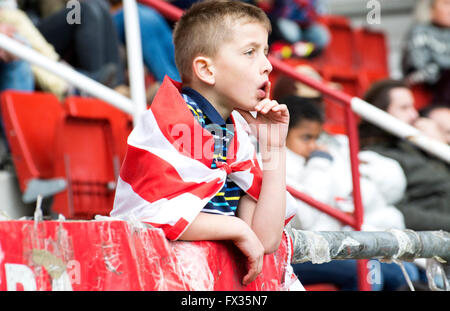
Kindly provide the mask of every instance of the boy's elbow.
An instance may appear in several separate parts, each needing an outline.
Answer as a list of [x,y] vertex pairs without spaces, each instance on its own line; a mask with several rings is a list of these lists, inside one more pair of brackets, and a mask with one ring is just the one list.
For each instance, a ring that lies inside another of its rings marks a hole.
[[275,237],[268,239],[262,243],[264,248],[264,252],[265,254],[269,254],[273,253],[277,251],[280,245],[281,241],[281,236],[277,238]]

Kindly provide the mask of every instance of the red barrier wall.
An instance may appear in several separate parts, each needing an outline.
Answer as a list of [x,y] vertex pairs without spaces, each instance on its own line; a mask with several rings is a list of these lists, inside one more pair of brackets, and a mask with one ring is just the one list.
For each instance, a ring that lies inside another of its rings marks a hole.
[[108,290],[282,290],[286,288],[284,281],[287,253],[287,242],[284,238],[277,253],[265,256],[263,271],[254,282],[245,287],[240,284],[245,271],[246,260],[231,242],[169,242],[159,229],[145,229],[136,227],[124,221],[47,221],[35,223],[31,221],[0,221],[0,290],[73,290],[77,291]]

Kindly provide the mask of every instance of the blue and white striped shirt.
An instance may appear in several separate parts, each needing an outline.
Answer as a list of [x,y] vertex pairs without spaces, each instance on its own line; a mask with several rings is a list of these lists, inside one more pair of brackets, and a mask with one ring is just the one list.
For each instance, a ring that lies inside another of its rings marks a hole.
[[[211,132],[214,138],[214,151],[213,155],[214,159],[210,168],[217,168],[216,161],[221,162],[226,162],[227,158],[227,152],[229,144],[232,140],[234,135],[234,126],[230,118],[225,121],[213,106],[200,93],[190,88],[186,87],[182,89],[182,96],[194,117],[201,125],[204,128]],[[226,215],[235,215],[239,200],[243,194],[243,190],[236,185],[231,179],[227,178],[223,187],[207,204],[202,211],[203,212]]]

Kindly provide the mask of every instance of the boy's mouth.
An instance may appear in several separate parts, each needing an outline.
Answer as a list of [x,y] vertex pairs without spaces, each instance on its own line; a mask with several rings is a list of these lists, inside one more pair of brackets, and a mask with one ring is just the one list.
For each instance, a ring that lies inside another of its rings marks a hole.
[[258,88],[257,95],[258,99],[262,99],[266,97],[267,88],[268,84],[268,81],[266,81]]

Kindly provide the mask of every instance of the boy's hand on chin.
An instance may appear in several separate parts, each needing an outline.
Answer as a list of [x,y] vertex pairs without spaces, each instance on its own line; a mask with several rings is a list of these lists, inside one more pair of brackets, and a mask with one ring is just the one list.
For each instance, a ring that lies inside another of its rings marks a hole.
[[270,89],[270,81],[265,89],[266,96],[256,105],[255,109],[258,113],[255,119],[247,110],[236,109],[244,118],[249,125],[253,133],[258,139],[260,143],[268,147],[284,147],[288,129],[289,121],[289,113],[286,105],[280,105],[277,101],[269,99]]

